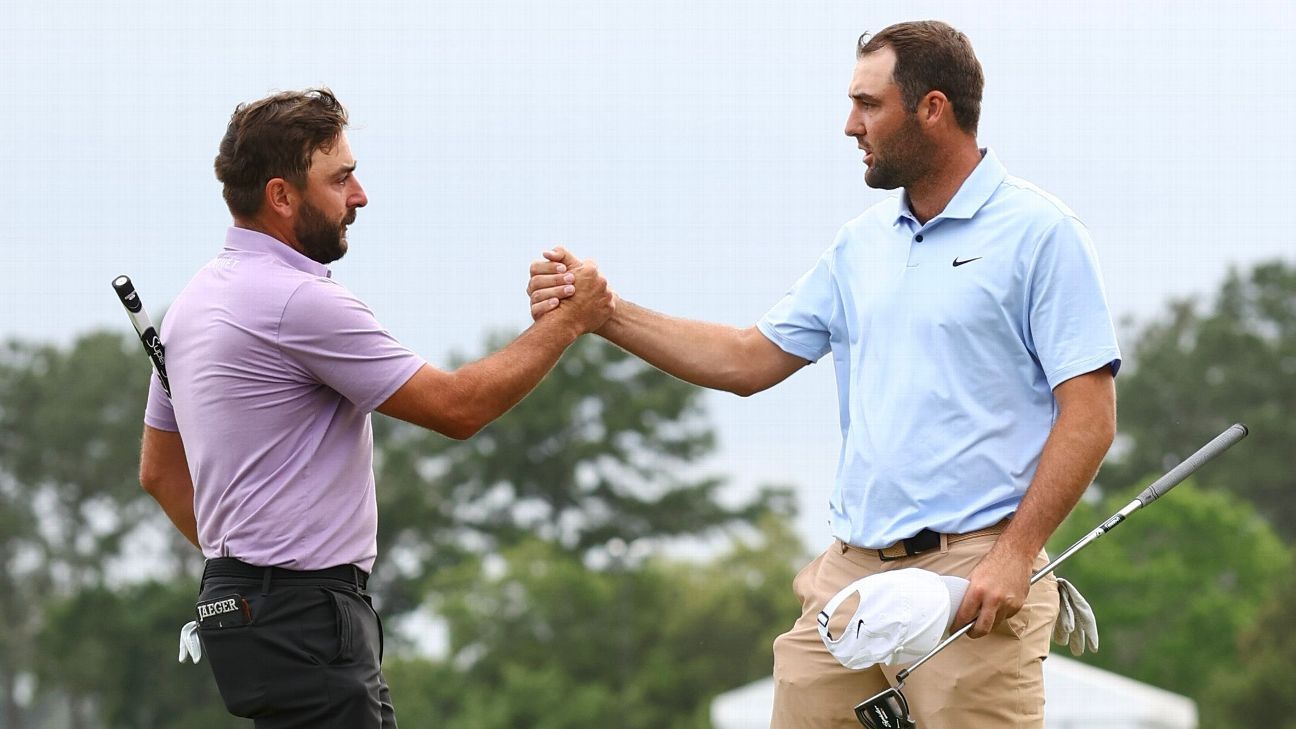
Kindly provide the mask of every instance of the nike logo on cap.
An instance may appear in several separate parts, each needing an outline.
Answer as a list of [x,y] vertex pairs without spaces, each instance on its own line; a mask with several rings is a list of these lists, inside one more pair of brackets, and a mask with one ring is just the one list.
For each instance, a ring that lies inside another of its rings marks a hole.
[[953,261],[953,266],[956,267],[978,260],[981,260],[982,257],[970,258],[971,259],[961,260],[961,261],[956,257]]

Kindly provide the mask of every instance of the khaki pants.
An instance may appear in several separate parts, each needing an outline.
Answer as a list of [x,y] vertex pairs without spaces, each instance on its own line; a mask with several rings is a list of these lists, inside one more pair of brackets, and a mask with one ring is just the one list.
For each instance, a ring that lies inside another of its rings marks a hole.
[[[883,562],[875,550],[856,549],[837,542],[798,573],[792,586],[802,605],[802,614],[790,630],[774,640],[775,695],[771,729],[860,729],[853,706],[890,686],[901,667],[875,666],[857,671],[844,668],[826,649],[818,631],[817,614],[838,591],[860,578],[887,570],[916,567],[947,575],[966,577],[998,539],[996,534],[963,539],[950,545],[943,537],[940,550]],[[1057,584],[1051,574],[1033,586],[1022,610],[981,639],[960,638],[915,672],[902,689],[919,729],[1042,729],[1044,696],[1042,664],[1048,653],[1052,628],[1058,612]],[[1048,563],[1043,551],[1036,559],[1035,570]]]

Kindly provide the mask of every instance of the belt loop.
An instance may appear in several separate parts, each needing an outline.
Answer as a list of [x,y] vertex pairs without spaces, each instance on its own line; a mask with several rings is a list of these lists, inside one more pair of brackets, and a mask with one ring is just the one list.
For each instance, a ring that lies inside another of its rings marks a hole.
[[358,592],[362,592],[363,588],[360,577],[360,569],[354,564],[350,565],[352,572],[352,578],[355,588]]
[[939,553],[946,554],[949,550],[948,534],[941,532],[939,535]]
[[264,570],[262,585],[262,595],[263,597],[269,594],[270,590],[271,580],[273,571],[273,567],[266,566]]
[[839,551],[840,554],[844,554],[848,551],[849,547],[844,541],[840,540],[838,541]]

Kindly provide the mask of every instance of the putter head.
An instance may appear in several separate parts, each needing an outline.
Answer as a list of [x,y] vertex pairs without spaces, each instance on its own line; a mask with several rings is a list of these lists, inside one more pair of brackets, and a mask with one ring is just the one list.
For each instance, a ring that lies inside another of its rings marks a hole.
[[904,697],[897,688],[889,688],[855,706],[855,713],[861,724],[869,729],[916,729],[916,725],[909,715],[909,708]]

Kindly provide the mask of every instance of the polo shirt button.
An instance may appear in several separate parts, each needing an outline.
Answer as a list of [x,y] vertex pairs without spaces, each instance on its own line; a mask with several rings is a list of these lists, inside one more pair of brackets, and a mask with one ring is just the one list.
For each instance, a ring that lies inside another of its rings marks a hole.
[[923,236],[922,234],[918,234],[914,238],[916,242],[922,242],[923,240]]

